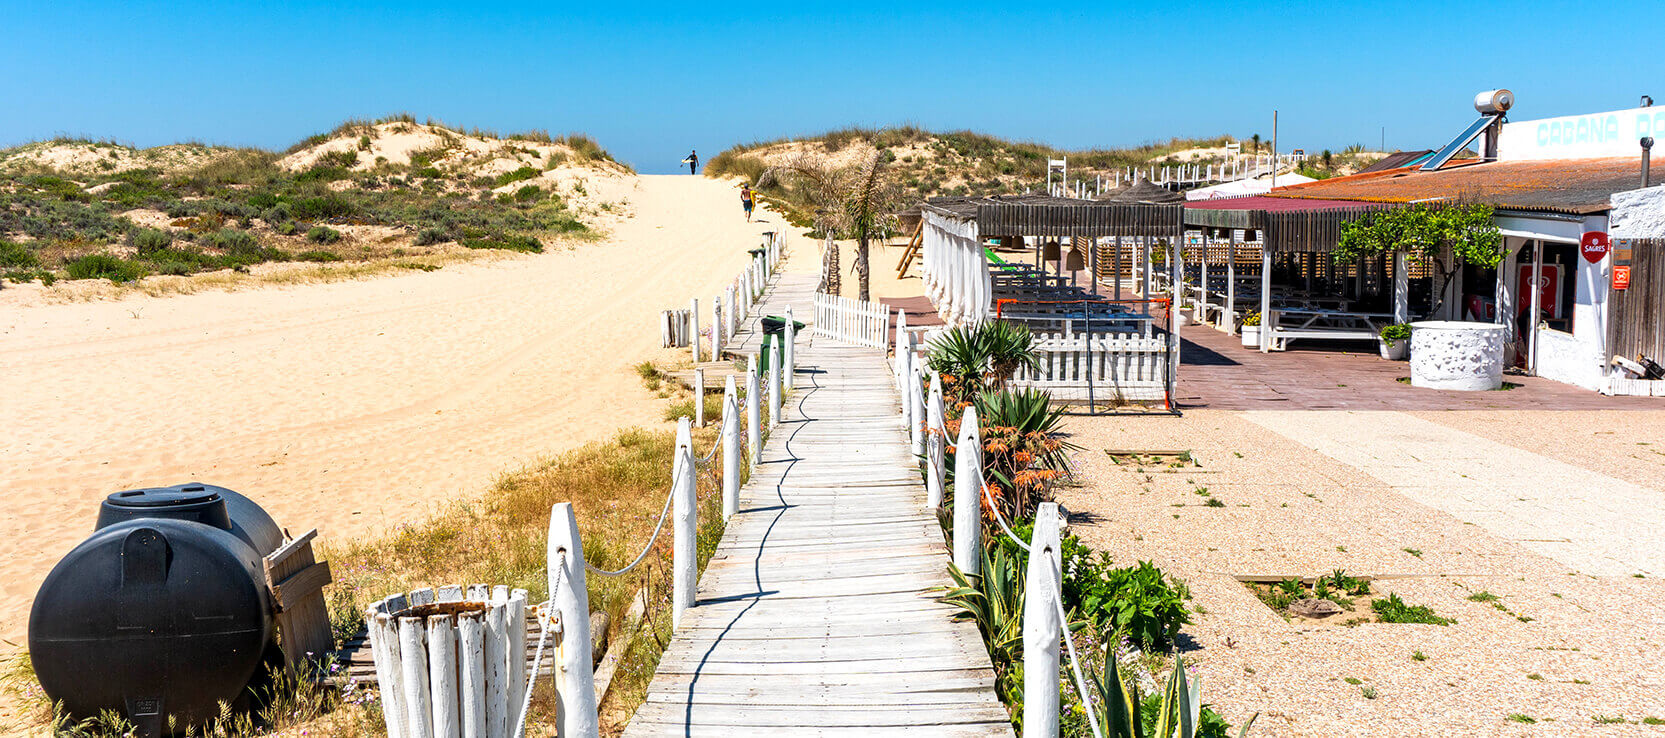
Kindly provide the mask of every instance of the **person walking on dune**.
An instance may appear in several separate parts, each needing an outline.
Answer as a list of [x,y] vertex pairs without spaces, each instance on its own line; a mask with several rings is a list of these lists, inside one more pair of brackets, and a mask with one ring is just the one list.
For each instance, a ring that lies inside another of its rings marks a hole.
[[691,153],[683,161],[689,165],[691,175],[697,174],[698,162],[697,150],[691,150]]
[[751,222],[755,201],[755,193],[750,189],[748,184],[742,184],[740,196],[747,222]]

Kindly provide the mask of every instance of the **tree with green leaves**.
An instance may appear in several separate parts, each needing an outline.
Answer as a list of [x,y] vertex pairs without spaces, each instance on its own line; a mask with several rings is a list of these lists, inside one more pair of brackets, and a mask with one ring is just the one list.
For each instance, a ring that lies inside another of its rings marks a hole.
[[1504,256],[1503,239],[1493,220],[1494,209],[1485,203],[1459,203],[1431,206],[1419,203],[1410,206],[1370,212],[1355,220],[1344,222],[1332,259],[1339,264],[1404,250],[1411,260],[1434,265],[1437,281],[1433,294],[1440,299],[1457,269],[1465,264],[1495,269]]

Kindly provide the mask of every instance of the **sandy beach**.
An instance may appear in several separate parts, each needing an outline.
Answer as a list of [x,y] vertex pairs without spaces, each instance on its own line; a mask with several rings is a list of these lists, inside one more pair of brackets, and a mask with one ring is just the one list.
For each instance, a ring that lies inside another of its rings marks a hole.
[[[663,403],[644,390],[630,366],[659,352],[658,312],[700,297],[703,307],[746,263],[761,233],[782,225],[771,213],[746,223],[732,183],[690,176],[643,176],[627,199],[637,216],[615,224],[605,241],[539,254],[358,281],[65,304],[18,300],[19,289],[0,294],[0,413],[8,429],[0,441],[0,473],[11,510],[0,521],[0,638],[21,645],[32,598],[51,565],[91,531],[100,499],[122,489],[195,480],[223,485],[252,496],[293,533],[317,526],[324,544],[417,520],[439,505],[483,492],[498,473],[627,427],[662,423]],[[788,245],[813,249],[811,242],[791,238]]]

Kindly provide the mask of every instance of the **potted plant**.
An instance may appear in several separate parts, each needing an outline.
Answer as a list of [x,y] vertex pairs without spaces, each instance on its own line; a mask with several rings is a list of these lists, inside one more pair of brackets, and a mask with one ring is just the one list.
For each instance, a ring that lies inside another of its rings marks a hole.
[[1258,348],[1260,344],[1261,316],[1258,311],[1249,311],[1244,313],[1241,325],[1241,334],[1242,346],[1252,348]]
[[1401,323],[1389,325],[1381,329],[1379,334],[1380,344],[1380,354],[1383,359],[1395,361],[1405,360],[1407,353],[1407,346],[1411,333],[1411,326]]

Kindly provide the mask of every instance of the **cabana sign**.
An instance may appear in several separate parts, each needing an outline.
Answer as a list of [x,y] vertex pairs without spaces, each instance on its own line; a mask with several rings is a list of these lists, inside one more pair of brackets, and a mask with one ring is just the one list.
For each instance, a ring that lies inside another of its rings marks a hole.
[[1607,233],[1600,231],[1589,231],[1582,234],[1580,245],[1580,251],[1585,260],[1592,264],[1598,263],[1607,255],[1610,245]]

